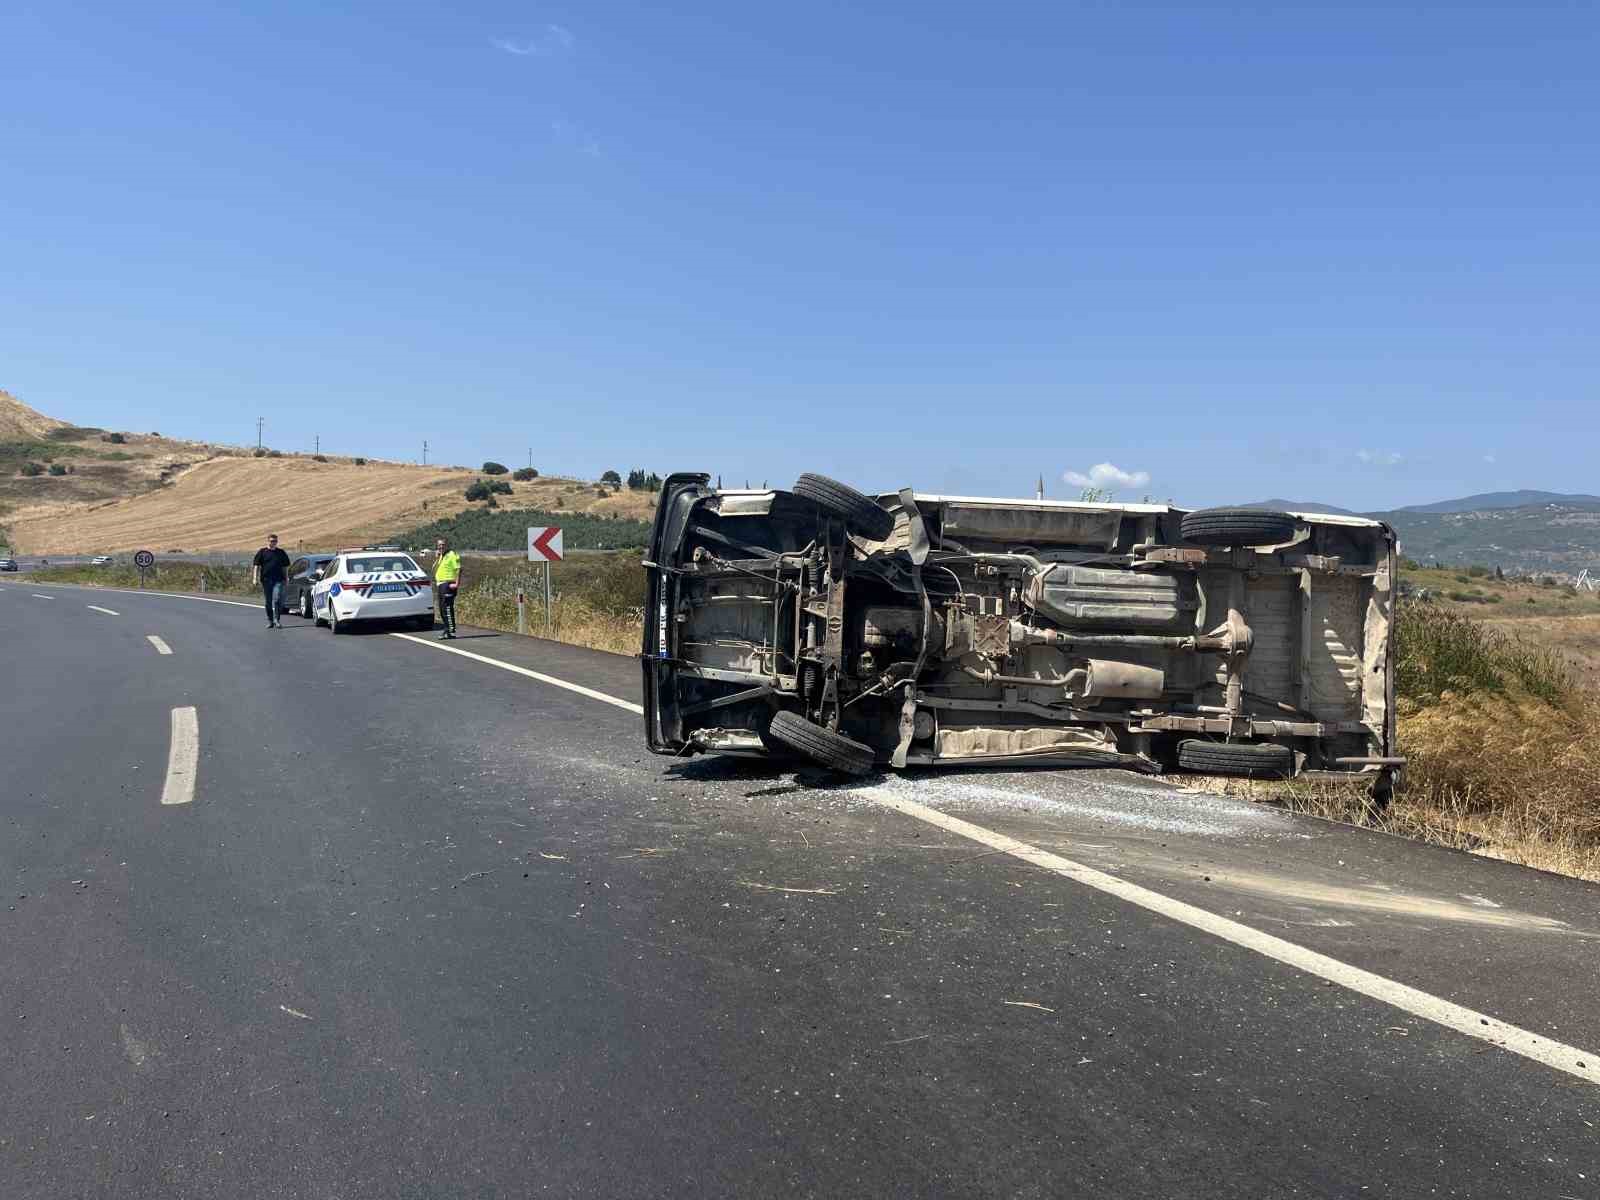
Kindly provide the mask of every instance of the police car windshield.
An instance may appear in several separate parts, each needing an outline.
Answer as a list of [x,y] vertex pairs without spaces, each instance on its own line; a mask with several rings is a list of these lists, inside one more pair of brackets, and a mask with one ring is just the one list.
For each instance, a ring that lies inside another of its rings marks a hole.
[[348,572],[352,574],[362,574],[382,572],[394,572],[421,573],[419,569],[410,557],[403,555],[376,555],[372,556],[351,557],[348,561]]

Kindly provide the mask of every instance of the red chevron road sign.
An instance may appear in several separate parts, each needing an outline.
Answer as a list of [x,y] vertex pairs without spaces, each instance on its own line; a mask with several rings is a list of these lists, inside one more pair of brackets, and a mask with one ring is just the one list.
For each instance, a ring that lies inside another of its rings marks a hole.
[[544,561],[559,561],[563,559],[562,531],[560,527],[528,527],[528,560],[533,562]]

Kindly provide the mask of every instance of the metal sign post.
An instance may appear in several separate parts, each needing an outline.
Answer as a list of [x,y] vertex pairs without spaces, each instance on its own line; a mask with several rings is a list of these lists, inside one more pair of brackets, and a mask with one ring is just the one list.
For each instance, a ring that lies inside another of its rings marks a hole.
[[545,599],[545,636],[550,636],[553,621],[552,602],[551,573],[553,562],[561,560],[563,556],[563,544],[561,527],[527,527],[528,561],[544,563],[543,580]]
[[138,550],[133,557],[134,563],[139,572],[139,586],[142,591],[146,586],[147,575],[153,566],[155,561],[153,553],[147,550]]

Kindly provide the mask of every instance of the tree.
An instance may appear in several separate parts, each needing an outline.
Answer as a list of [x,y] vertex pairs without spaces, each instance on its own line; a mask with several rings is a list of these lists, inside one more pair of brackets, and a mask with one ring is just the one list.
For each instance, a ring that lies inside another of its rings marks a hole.
[[517,481],[525,482],[533,480],[538,477],[537,469],[530,467],[516,469],[512,476]]
[[354,466],[363,466],[367,465],[367,460],[365,457],[357,456],[352,460]]
[[36,477],[44,474],[45,468],[38,463],[30,461],[23,463],[20,469],[20,474],[26,477]]
[[620,487],[622,483],[622,478],[618,472],[614,470],[606,470],[600,478],[600,483],[616,487]]
[[488,484],[480,479],[467,487],[463,496],[470,502],[490,499],[492,495]]
[[126,440],[122,433],[114,432],[109,434],[105,440],[112,444],[124,444]]
[[488,487],[491,494],[501,494],[510,495],[514,492],[510,483],[504,480],[493,480],[488,483]]
[[657,474],[651,471],[645,478],[643,491],[644,490],[654,493],[660,491],[664,480]]
[[500,463],[492,461],[486,461],[482,466],[482,470],[484,474],[495,475],[502,475],[508,473],[508,468],[504,465]]

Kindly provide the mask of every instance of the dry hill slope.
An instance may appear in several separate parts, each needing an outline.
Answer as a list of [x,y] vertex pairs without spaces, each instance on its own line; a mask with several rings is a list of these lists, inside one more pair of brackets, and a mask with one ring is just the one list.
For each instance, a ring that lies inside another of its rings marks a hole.
[[[476,475],[462,468],[372,462],[358,467],[351,458],[255,457],[243,449],[126,432],[115,444],[100,429],[75,427],[39,413],[0,392],[0,449],[13,452],[0,460],[0,522],[9,530],[11,546],[25,555],[128,551],[132,549],[235,550],[256,547],[267,530],[279,532],[288,547],[319,547],[389,535],[469,508],[462,492]],[[497,497],[501,508],[603,513],[648,518],[653,513],[654,495],[624,491],[599,495],[594,485],[560,477],[513,484],[513,495]],[[70,474],[25,476],[20,470],[26,461],[62,465]]]
[[46,438],[52,430],[66,427],[67,423],[41,414],[23,404],[8,392],[0,389],[0,442],[15,442]]

